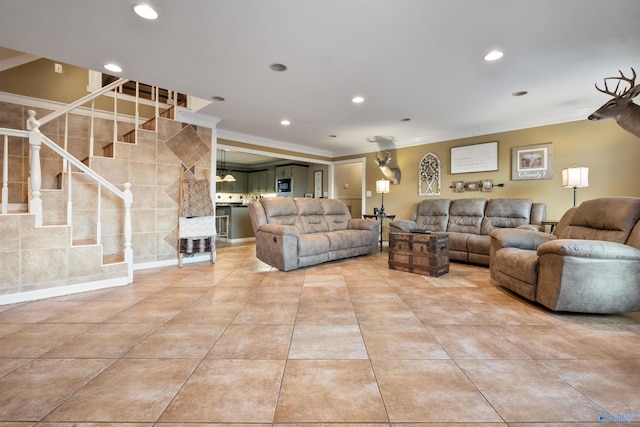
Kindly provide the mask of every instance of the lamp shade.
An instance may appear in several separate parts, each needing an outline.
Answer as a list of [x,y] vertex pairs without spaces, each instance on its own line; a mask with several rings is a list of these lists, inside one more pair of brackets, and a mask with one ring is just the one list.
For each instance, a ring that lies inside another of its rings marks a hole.
[[382,194],[389,193],[389,189],[390,181],[388,180],[382,179],[376,181],[376,192]]
[[227,182],[235,182],[236,180],[234,176],[233,178],[233,175],[229,173],[228,173],[223,177],[222,181]]
[[585,167],[570,167],[562,170],[562,187],[588,187],[588,174],[589,168]]

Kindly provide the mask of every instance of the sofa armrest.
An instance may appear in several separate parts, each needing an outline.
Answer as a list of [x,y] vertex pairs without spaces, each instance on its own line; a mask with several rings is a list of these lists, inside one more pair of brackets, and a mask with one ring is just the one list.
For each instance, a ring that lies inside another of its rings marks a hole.
[[555,239],[539,246],[537,252],[538,256],[549,254],[564,256],[568,256],[580,258],[601,259],[626,260],[633,260],[640,261],[640,249],[635,248],[625,244],[612,242],[593,240],[567,239]]
[[410,232],[411,230],[419,228],[415,221],[407,220],[394,220],[389,223],[390,231],[403,232]]
[[371,219],[362,219],[356,218],[348,220],[347,228],[350,229],[373,230],[379,227],[379,222],[375,220]]
[[497,247],[506,248],[517,248],[527,250],[537,250],[540,245],[556,238],[554,235],[530,230],[515,228],[511,229],[505,228],[491,231],[490,235],[493,242],[492,246],[497,245]]
[[263,224],[258,227],[258,231],[278,235],[299,237],[300,234],[298,229],[294,226],[289,225],[269,224]]

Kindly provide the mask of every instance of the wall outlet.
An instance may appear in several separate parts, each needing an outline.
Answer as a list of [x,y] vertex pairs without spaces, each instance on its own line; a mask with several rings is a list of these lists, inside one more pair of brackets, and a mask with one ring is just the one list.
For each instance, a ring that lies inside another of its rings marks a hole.
[[62,64],[56,63],[54,65],[54,72],[60,74],[64,73],[63,72],[63,68]]
[[349,184],[347,183],[344,184],[344,189],[348,189],[349,188]]
[[366,190],[366,197],[372,197],[372,193],[369,189],[367,192]]

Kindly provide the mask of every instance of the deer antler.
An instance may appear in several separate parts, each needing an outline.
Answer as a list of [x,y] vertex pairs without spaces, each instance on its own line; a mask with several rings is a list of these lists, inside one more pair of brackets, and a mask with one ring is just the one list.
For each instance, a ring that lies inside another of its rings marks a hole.
[[[619,69],[620,77],[608,77],[604,79],[605,90],[598,87],[597,82],[595,85],[596,89],[601,92],[615,97],[620,98],[624,97],[635,85],[636,73],[632,67],[631,69],[633,76],[630,78],[625,77],[621,70]],[[614,91],[609,90],[607,83],[607,80],[618,80],[616,87]],[[621,81],[629,82],[629,87],[618,94],[618,91]]]

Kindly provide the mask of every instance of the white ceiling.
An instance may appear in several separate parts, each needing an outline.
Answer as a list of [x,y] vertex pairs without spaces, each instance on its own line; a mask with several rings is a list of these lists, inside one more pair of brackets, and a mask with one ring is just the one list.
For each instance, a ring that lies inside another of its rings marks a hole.
[[[584,119],[609,98],[593,87],[603,79],[634,67],[640,72],[640,0],[160,0],[149,0],[161,16],[155,21],[145,21],[132,14],[133,0],[3,0],[0,12],[0,46],[99,71],[106,62],[121,64],[123,77],[172,89],[208,100],[215,96],[225,97],[225,102],[214,102],[198,112],[220,118],[220,136],[332,157],[561,122]],[[484,54],[497,47],[506,53],[502,59],[491,63],[483,61]],[[366,141],[373,136],[394,137],[393,144]],[[289,70],[277,73],[268,67],[275,62],[285,64]],[[357,106],[349,100],[358,94],[366,100]],[[513,97],[512,92],[528,90],[527,96]],[[287,128],[279,124],[284,117],[292,122]]]

